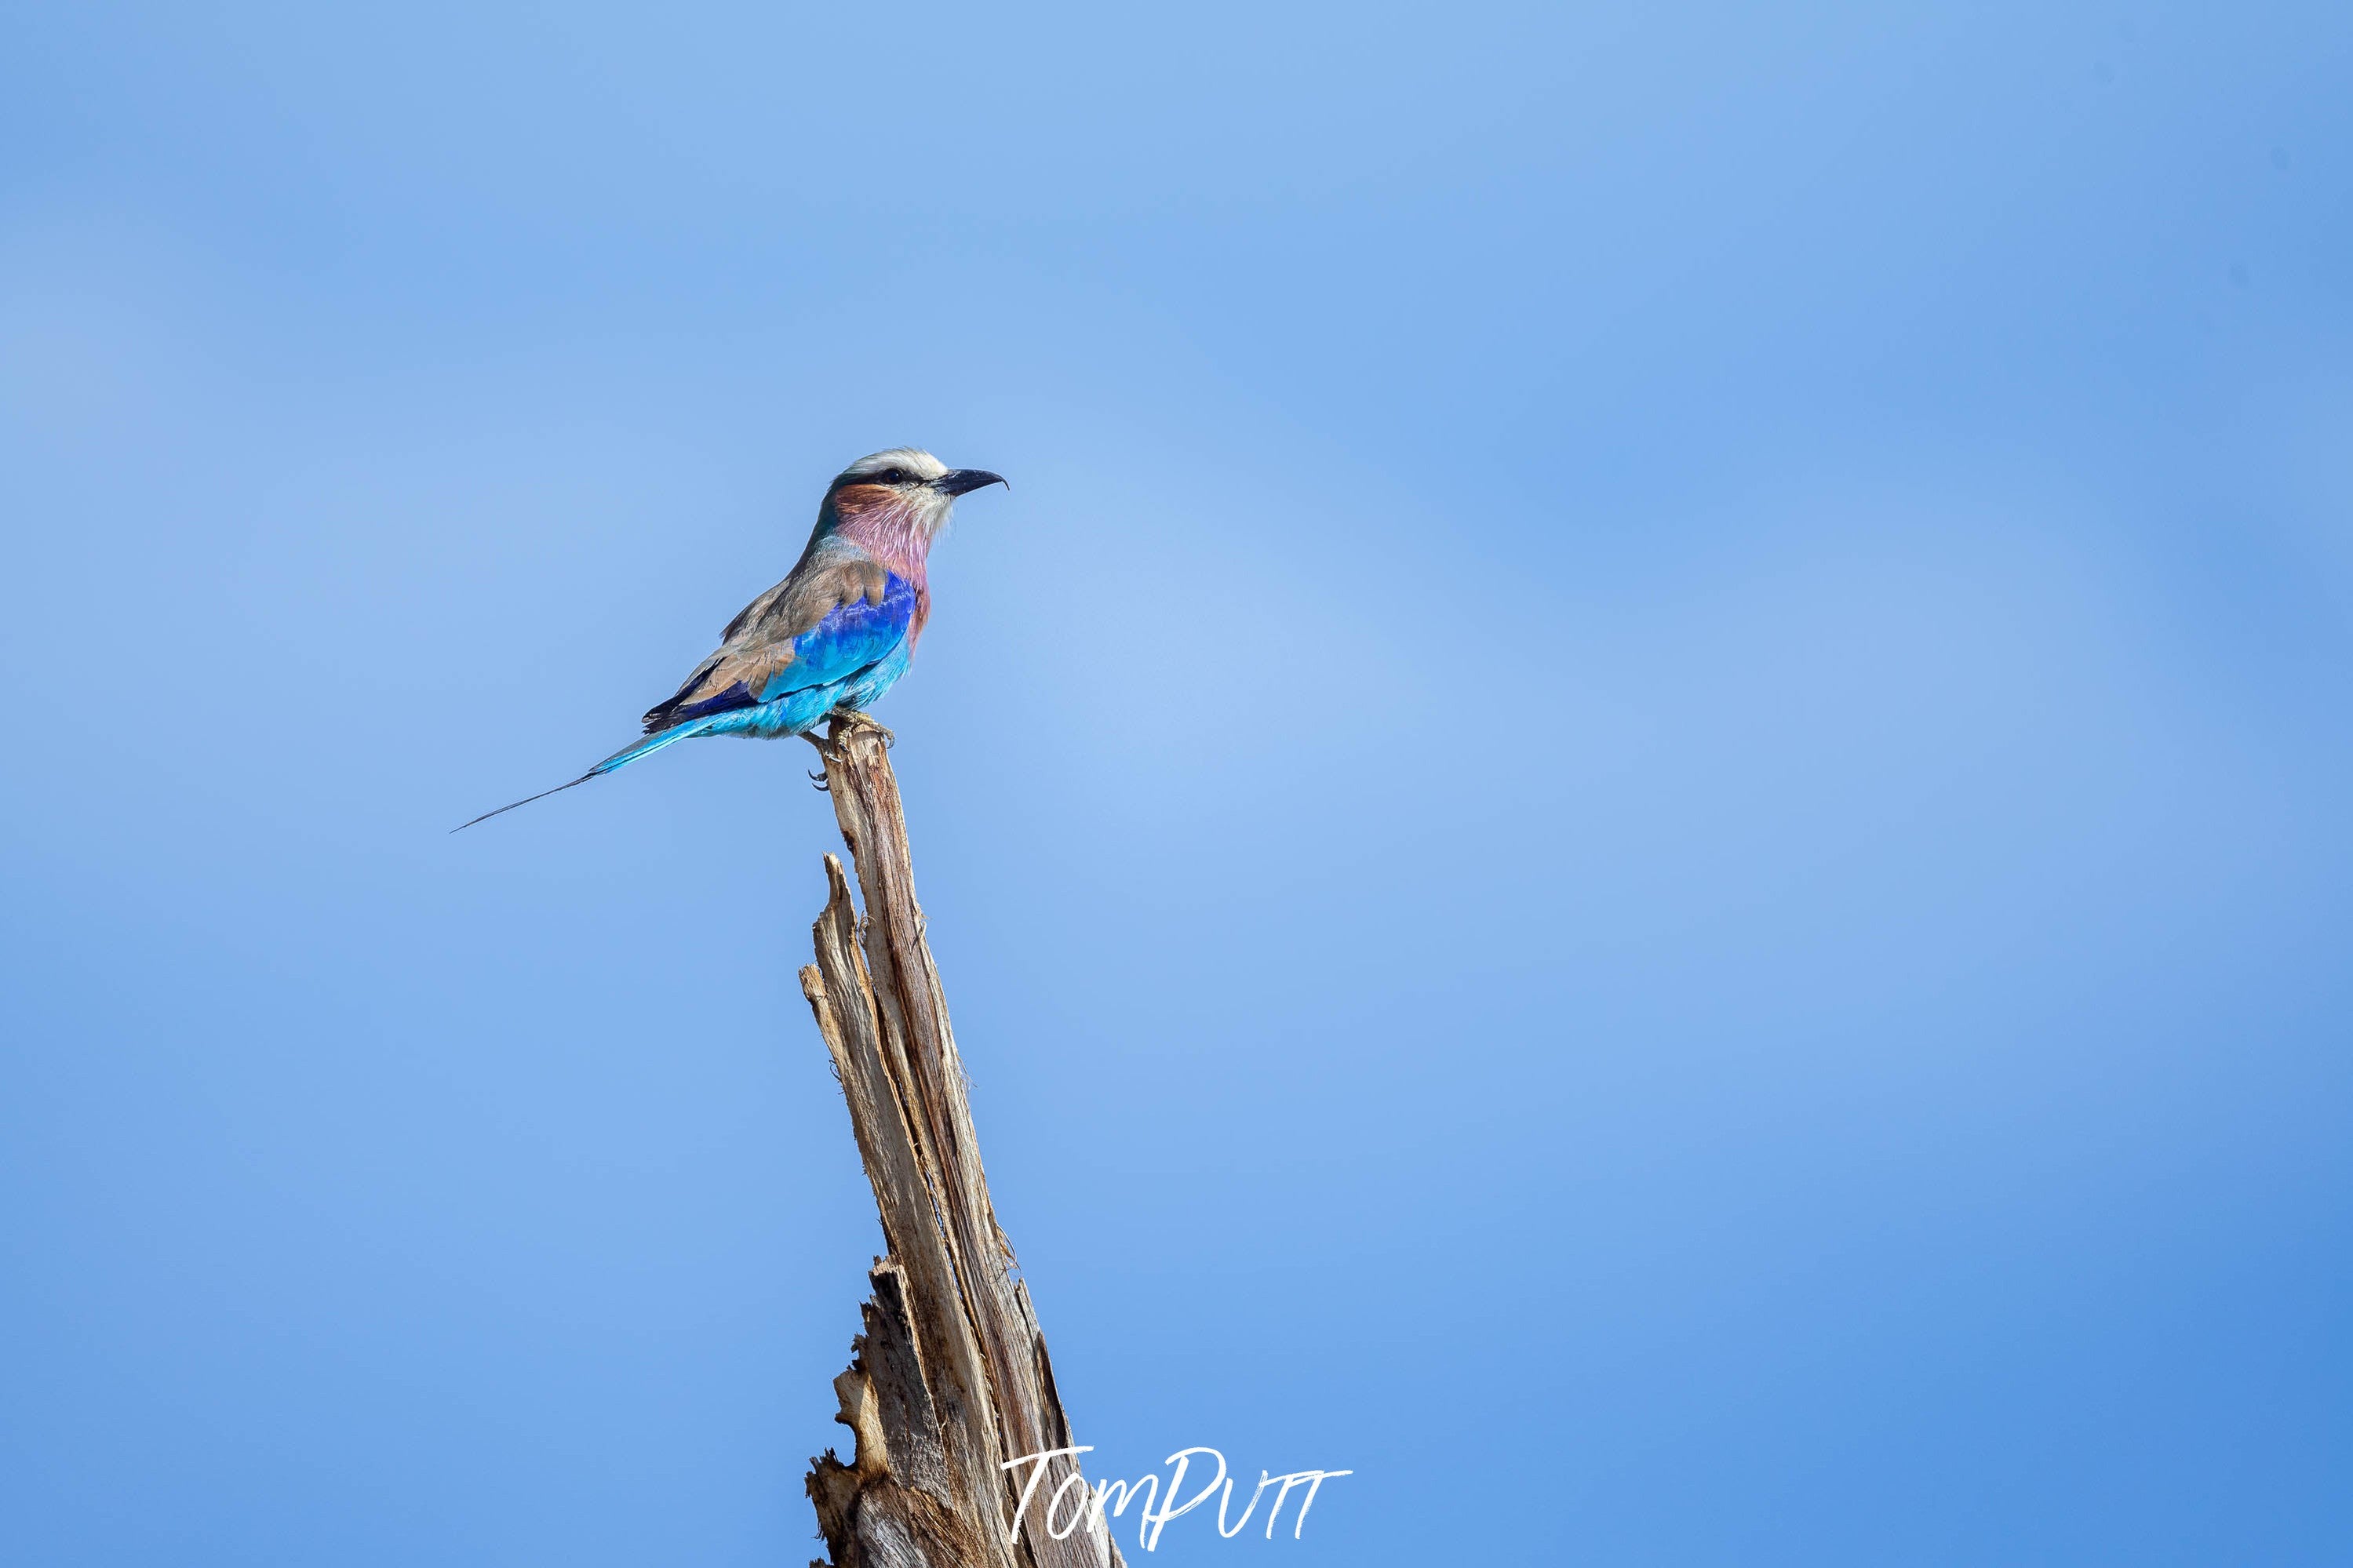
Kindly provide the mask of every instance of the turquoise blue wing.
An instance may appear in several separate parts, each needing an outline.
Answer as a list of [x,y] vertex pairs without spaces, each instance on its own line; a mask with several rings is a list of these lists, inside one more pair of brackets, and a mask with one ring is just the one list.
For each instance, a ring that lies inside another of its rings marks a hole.
[[802,691],[843,682],[885,660],[906,640],[915,615],[918,598],[912,584],[894,574],[884,574],[881,598],[871,599],[854,584],[829,586],[826,591],[841,596],[807,630],[784,642],[753,634],[739,641],[733,639],[694,672],[675,696],[647,712],[644,722],[649,735],[739,709],[758,706]]
[[885,658],[908,636],[916,606],[915,589],[904,579],[894,574],[887,575],[884,595],[879,604],[860,597],[837,606],[812,629],[793,640],[793,658],[764,683],[756,700],[768,702],[791,692],[843,681]]

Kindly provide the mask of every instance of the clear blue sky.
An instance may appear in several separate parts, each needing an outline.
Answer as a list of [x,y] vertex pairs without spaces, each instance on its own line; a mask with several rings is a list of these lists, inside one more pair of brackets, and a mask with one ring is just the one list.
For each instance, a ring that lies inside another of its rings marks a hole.
[[0,663],[14,739],[0,781],[0,1556],[25,1564],[776,1564],[813,1552],[803,1462],[822,1445],[878,1228],[795,977],[835,832],[801,745],[701,742],[453,838],[449,826],[604,755],[797,552],[827,476],[861,452],[908,440],[1014,480],[965,502],[915,671],[889,700],[927,904],[996,1184],[1083,1438],[1119,1473],[1210,1443],[1245,1470],[1343,1467],[1298,1543],[1172,1524],[1155,1559],[1176,1563],[2343,1564],[2353,1552],[2353,13],[2336,4],[924,8],[388,6],[9,5],[0,26]]

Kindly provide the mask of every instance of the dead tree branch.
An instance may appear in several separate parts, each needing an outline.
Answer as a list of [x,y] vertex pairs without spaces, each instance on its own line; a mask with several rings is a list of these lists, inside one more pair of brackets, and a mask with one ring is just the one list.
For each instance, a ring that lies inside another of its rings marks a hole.
[[[854,1462],[844,1465],[831,1450],[814,1461],[807,1485],[836,1568],[1121,1568],[1107,1531],[1083,1526],[1055,1541],[1047,1531],[1047,1500],[1078,1469],[1072,1458],[1054,1459],[1016,1529],[1016,1504],[1034,1464],[1008,1473],[1006,1462],[1072,1444],[1035,1312],[991,1205],[948,1014],[917,904],[900,795],[879,726],[838,719],[818,746],[839,826],[855,864],[867,916],[858,920],[839,859],[826,857],[830,896],[813,930],[817,962],[800,971],[801,983],[836,1068],[881,1217],[889,1255],[875,1263],[852,1363],[835,1382],[840,1420],[855,1433]],[[1069,1495],[1055,1521],[1067,1529],[1078,1498]]]

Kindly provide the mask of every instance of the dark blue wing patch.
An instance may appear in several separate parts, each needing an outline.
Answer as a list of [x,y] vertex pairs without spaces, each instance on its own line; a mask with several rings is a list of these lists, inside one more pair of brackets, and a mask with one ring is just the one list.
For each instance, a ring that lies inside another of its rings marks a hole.
[[720,712],[757,705],[759,700],[751,694],[744,683],[739,680],[722,692],[712,697],[663,710],[659,728],[667,728]]

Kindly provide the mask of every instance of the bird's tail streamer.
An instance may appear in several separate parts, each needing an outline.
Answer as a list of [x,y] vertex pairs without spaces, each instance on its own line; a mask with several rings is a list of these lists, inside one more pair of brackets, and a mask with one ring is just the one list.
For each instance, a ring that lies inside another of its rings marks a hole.
[[599,762],[578,778],[488,812],[450,830],[453,834],[504,813],[571,788],[617,770],[674,742],[701,732],[705,726],[692,723],[677,726],[649,736]]

